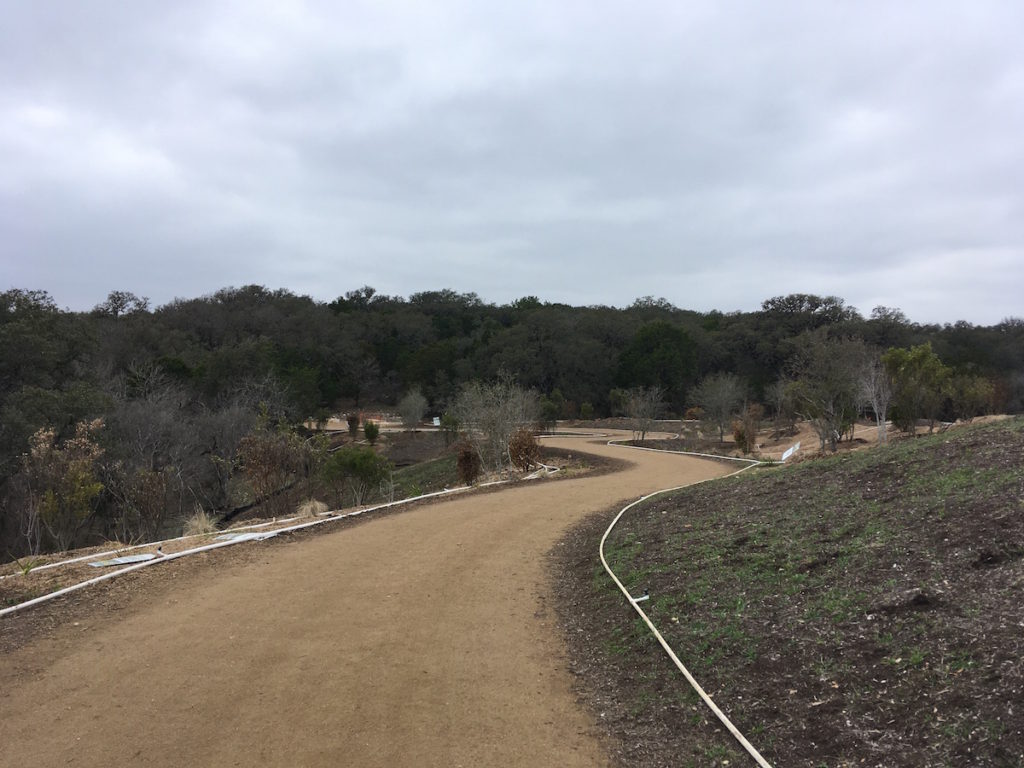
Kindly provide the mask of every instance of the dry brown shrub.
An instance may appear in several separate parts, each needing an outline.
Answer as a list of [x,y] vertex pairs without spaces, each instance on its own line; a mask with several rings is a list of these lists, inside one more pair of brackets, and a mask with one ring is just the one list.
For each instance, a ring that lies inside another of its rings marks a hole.
[[183,535],[190,536],[212,533],[217,531],[216,519],[210,515],[201,506],[196,506],[194,514],[184,522],[183,531]]
[[536,465],[538,461],[540,450],[536,438],[530,430],[520,429],[513,434],[509,444],[509,456],[514,466],[523,471],[527,470]]
[[742,416],[742,420],[733,420],[733,436],[738,447],[745,453],[752,453],[756,447],[758,433],[764,413],[764,409],[760,404],[754,403],[747,407]]
[[312,517],[320,515],[328,511],[328,505],[318,500],[310,499],[299,505],[296,511],[299,516],[304,517]]
[[458,478],[467,485],[473,484],[477,480],[481,473],[481,462],[479,454],[472,444],[466,441],[462,441],[454,445],[457,457],[456,468]]

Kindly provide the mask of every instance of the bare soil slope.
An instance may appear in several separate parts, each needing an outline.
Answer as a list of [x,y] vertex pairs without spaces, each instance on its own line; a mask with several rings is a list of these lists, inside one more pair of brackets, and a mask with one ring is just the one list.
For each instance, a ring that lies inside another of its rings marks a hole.
[[[692,673],[772,764],[779,766],[1024,766],[1024,463],[1024,420],[1017,418],[790,467],[751,470],[738,477],[661,497],[629,511],[609,538],[605,551],[630,590],[651,589],[645,608]],[[597,518],[572,532],[561,548],[560,583],[576,672],[589,683],[590,697],[620,741],[630,766],[744,765],[749,760],[687,689],[608,582],[588,558],[607,522]]]
[[[296,543],[248,546],[199,575],[188,559],[158,567],[160,579],[143,579],[131,598],[105,603],[105,589],[81,591],[73,601],[0,620],[0,635],[19,633],[19,622],[49,620],[53,628],[6,653],[0,661],[0,740],[4,765],[130,765],[587,766],[608,764],[608,754],[591,719],[577,705],[550,602],[553,593],[545,577],[544,556],[568,527],[593,511],[658,488],[725,474],[732,468],[718,462],[587,444],[586,451],[630,461],[621,472],[551,483],[531,483],[418,508]],[[584,448],[581,439],[561,438],[544,442],[570,451]]]

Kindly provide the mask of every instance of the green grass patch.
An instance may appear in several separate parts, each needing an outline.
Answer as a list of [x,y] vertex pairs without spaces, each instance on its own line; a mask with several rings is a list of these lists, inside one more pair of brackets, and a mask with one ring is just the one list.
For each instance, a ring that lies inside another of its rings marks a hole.
[[[734,477],[664,496],[628,512],[607,541],[607,558],[630,592],[649,588],[652,600],[644,606],[683,661],[742,724],[763,729],[771,744],[771,762],[788,765],[852,765],[867,757],[895,765],[1013,764],[1024,752],[1024,707],[1005,708],[1024,686],[1023,653],[1024,606],[1017,596],[1024,581],[1024,418],[895,442],[888,446]],[[669,670],[660,681],[637,680],[632,700],[645,702],[644,711],[667,705],[663,690],[679,683]],[[628,659],[649,641],[631,624],[629,630],[613,631],[609,652]],[[714,745],[704,755],[717,761],[721,745]]]

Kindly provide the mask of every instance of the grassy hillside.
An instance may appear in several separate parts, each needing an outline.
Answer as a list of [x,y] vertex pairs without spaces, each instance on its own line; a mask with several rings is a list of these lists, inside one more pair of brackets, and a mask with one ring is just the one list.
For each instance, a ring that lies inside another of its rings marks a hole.
[[[610,562],[634,594],[649,588],[647,610],[688,668],[773,765],[1024,766],[1024,421],[1016,419],[792,467],[762,469],[655,500],[627,514],[609,541]],[[635,618],[596,561],[596,543],[609,518],[605,516],[570,536],[557,565],[565,592],[564,617],[588,696],[619,737],[622,759],[632,765],[740,765],[749,760],[714,723]]]

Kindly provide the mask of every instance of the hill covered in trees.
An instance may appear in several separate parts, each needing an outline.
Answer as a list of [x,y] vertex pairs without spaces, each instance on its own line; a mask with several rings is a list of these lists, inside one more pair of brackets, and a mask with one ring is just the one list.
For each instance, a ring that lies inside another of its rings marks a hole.
[[[605,306],[573,307],[526,297],[505,305],[489,304],[477,296],[445,290],[416,293],[407,298],[380,295],[367,286],[325,303],[285,291],[249,285],[151,308],[145,299],[117,290],[89,313],[63,312],[45,292],[12,289],[0,295],[0,493],[4,503],[0,527],[0,548],[13,554],[34,548],[25,509],[61,510],[80,522],[58,546],[91,534],[135,537],[162,530],[199,506],[213,511],[230,508],[240,442],[248,435],[292,426],[335,412],[394,404],[415,388],[424,393],[431,413],[443,414],[468,382],[493,380],[503,372],[542,395],[547,418],[613,415],[626,407],[628,389],[659,387],[671,415],[697,404],[698,384],[717,375],[732,375],[747,399],[773,405],[777,383],[817,358],[828,359],[852,338],[865,349],[915,349],[927,344],[950,376],[982,383],[986,408],[1017,413],[1024,409],[1024,321],[1015,318],[987,328],[962,322],[940,326],[914,324],[898,310],[878,307],[866,319],[840,299],[799,294],[768,299],[756,313],[698,313],[646,296],[624,310]],[[930,415],[952,417],[956,403],[949,398],[933,401]]]

